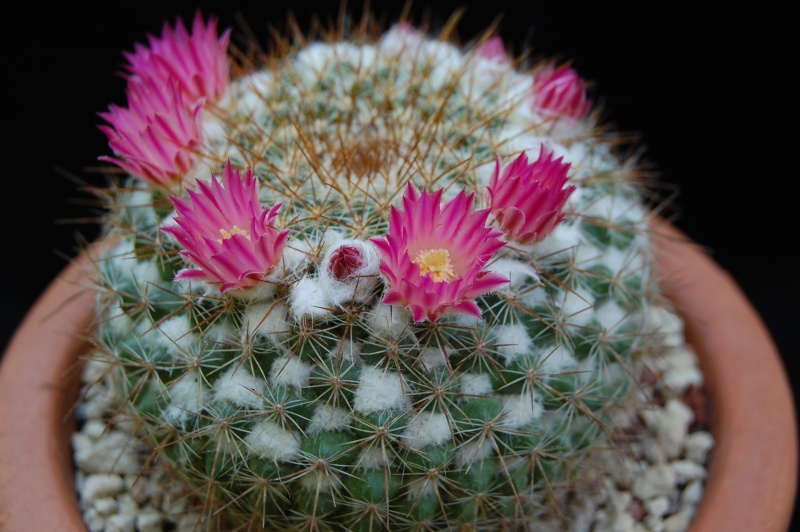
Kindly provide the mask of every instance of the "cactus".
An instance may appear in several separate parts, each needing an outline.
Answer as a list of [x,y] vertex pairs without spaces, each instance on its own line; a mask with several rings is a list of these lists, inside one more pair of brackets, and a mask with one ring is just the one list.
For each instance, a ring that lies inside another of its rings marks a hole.
[[157,460],[171,462],[201,501],[209,527],[373,530],[516,529],[556,510],[590,450],[607,443],[614,413],[638,383],[640,357],[667,349],[671,338],[661,330],[669,313],[656,283],[648,224],[652,212],[639,159],[623,150],[621,138],[603,127],[583,81],[573,68],[543,59],[524,68],[508,55],[497,35],[464,46],[400,23],[374,38],[362,30],[324,42],[299,43],[265,62],[233,61],[226,32],[198,14],[190,29],[180,21],[127,56],[128,103],[101,114],[113,154],[101,159],[123,169],[123,175],[105,192],[104,251],[97,263],[97,317],[94,357],[115,381],[123,407]]

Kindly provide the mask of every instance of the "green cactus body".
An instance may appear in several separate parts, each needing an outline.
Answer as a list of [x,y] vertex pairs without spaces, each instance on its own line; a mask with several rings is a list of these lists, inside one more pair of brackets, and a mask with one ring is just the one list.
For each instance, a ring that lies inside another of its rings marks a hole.
[[[647,225],[649,213],[638,179],[638,163],[617,153],[618,138],[596,126],[594,115],[574,122],[544,119],[531,110],[527,99],[536,67],[524,72],[445,41],[391,30],[378,40],[312,44],[235,79],[230,92],[204,119],[205,136],[199,162],[185,183],[221,174],[226,163],[254,169],[264,204],[284,203],[277,224],[292,231],[282,259],[264,286],[243,294],[222,293],[209,283],[172,280],[185,264],[176,241],[159,229],[175,216],[166,193],[131,178],[116,192],[105,225],[105,237],[114,242],[99,262],[97,356],[112,366],[144,439],[164,459],[174,463],[200,500],[209,523],[221,520],[232,528],[381,530],[512,529],[551,512],[591,447],[603,444],[613,411],[636,384],[636,359],[664,347],[652,311],[658,304]],[[481,202],[497,156],[505,160],[524,150],[535,156],[543,142],[570,165],[569,182],[577,187],[566,206],[567,218],[536,246],[505,245],[486,268],[511,279],[503,288],[477,298],[482,318],[447,315],[433,321],[415,322],[404,307],[381,303],[385,283],[378,274],[361,280],[356,289],[339,286],[320,272],[330,246],[347,239],[365,242],[387,231],[391,207],[399,205],[406,183],[443,190],[446,199],[466,188]]]

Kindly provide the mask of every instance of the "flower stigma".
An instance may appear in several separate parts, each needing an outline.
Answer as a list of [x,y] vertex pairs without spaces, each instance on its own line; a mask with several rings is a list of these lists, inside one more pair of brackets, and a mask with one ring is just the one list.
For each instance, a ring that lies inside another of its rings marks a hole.
[[229,233],[224,229],[220,229],[221,238],[216,241],[220,244],[222,244],[224,240],[230,239],[234,235],[238,234],[244,236],[248,241],[252,240],[250,238],[249,231],[244,229],[239,228],[238,225],[234,225]]
[[420,251],[412,262],[419,266],[421,275],[430,275],[434,282],[450,282],[458,278],[453,269],[448,250],[441,248]]

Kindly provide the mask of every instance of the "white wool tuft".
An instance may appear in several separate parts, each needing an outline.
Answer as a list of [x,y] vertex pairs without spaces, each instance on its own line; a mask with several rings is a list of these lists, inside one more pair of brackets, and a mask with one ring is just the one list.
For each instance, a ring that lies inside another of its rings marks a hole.
[[267,387],[266,381],[251,374],[243,367],[233,367],[228,370],[219,378],[218,378],[213,385],[215,400],[226,400],[240,407],[246,407],[257,408],[262,405],[264,393]]
[[594,310],[595,317],[600,323],[605,330],[612,331],[619,328],[626,320],[628,316],[628,312],[613,301],[608,301],[600,307]]
[[407,410],[411,407],[409,398],[407,397],[408,385],[402,378],[400,374],[373,367],[366,367],[361,370],[360,381],[355,393],[354,410],[363,414],[368,414],[385,410]]
[[[160,222],[152,208],[153,200],[152,194],[149,189],[138,189],[122,196],[123,203],[128,209],[135,221],[135,225],[147,225],[153,227],[158,226]],[[166,220],[173,220],[170,215]]]
[[406,331],[410,324],[411,313],[403,307],[396,305],[387,305],[381,304],[375,306],[373,309],[367,312],[365,318],[370,329],[376,336],[383,337],[398,338]]
[[514,360],[521,355],[527,354],[532,352],[534,344],[527,332],[525,326],[518,324],[511,325],[501,325],[494,328],[498,353],[504,357],[506,365],[510,364]]
[[565,291],[563,301],[561,307],[561,315],[564,321],[570,325],[579,327],[584,326],[589,322],[593,315],[591,310],[594,299],[591,294],[582,289],[571,290]]
[[277,345],[288,335],[292,328],[288,321],[289,319],[288,310],[285,305],[279,302],[271,302],[267,303],[259,303],[250,305],[243,314],[243,324],[246,331],[261,338],[267,338]]
[[427,368],[443,367],[447,365],[447,357],[441,347],[427,347],[429,348],[424,348],[420,354],[419,358]]
[[475,329],[477,330],[480,326],[482,322],[486,322],[482,318],[471,315],[459,313],[450,316],[450,319],[452,319],[455,325],[465,328]]
[[291,311],[295,318],[299,320],[306,316],[314,318],[323,316],[329,313],[333,305],[326,290],[323,282],[317,277],[304,277],[296,282],[292,287],[289,296],[289,300]]
[[312,435],[322,432],[340,430],[348,427],[351,421],[351,417],[348,411],[344,409],[325,404],[320,404],[315,410],[308,427],[307,432]]
[[328,357],[334,359],[341,357],[343,361],[351,363],[357,363],[361,361],[361,353],[358,344],[349,340],[343,340],[334,348],[328,353]]
[[571,351],[561,344],[546,353],[539,362],[537,369],[541,373],[546,375],[550,374],[554,374],[562,372],[566,369],[577,367],[577,362]]
[[627,272],[636,271],[633,269],[637,264],[640,268],[642,264],[642,258],[637,255],[632,256],[630,250],[624,251],[612,247],[606,251],[606,253],[603,259],[603,264],[609,268],[613,272]]
[[194,327],[189,318],[188,314],[184,313],[172,317],[160,323],[156,329],[143,320],[137,328],[138,334],[148,341],[152,341],[170,350],[174,350],[175,346],[183,350],[189,350],[195,343],[198,335],[192,330]]
[[270,373],[270,380],[273,385],[280,385],[298,388],[303,388],[307,386],[310,375],[313,369],[311,365],[301,362],[296,356],[285,356],[274,361]]
[[262,458],[270,459],[274,461],[286,461],[291,459],[298,454],[300,447],[299,439],[291,431],[286,429],[271,421],[261,421],[254,426],[251,433],[246,436],[244,440],[251,452]]
[[467,441],[459,447],[456,452],[455,463],[457,467],[462,468],[468,467],[478,461],[487,458],[493,454],[494,447],[490,438]]
[[[159,287],[165,283],[161,277],[161,273],[156,261],[137,261],[131,267],[131,275],[139,290],[144,294],[151,294],[164,291]],[[164,294],[158,293],[159,296]]]
[[597,199],[587,205],[585,211],[587,215],[594,216],[605,219],[614,220],[619,220],[628,219],[632,221],[641,221],[645,216],[645,212],[639,203],[632,200],[621,195],[606,195]]
[[460,388],[460,394],[467,396],[481,396],[490,394],[494,391],[489,376],[485,374],[468,373],[464,373],[459,376]]
[[491,263],[487,268],[493,272],[502,275],[507,278],[510,282],[500,287],[498,291],[512,295],[516,294],[523,287],[527,289],[531,286],[540,284],[538,273],[530,264],[515,260],[506,258],[502,258]]
[[188,419],[190,415],[199,413],[207,403],[209,395],[209,390],[205,385],[198,372],[193,372],[184,376],[175,382],[169,387],[168,392],[171,400],[170,405],[165,414],[165,418],[169,421],[173,423],[179,424]]
[[316,243],[306,240],[295,239],[288,242],[284,249],[281,263],[275,268],[287,277],[291,277],[292,273],[304,270],[306,265],[315,255],[315,247]]
[[449,440],[452,436],[451,430],[446,416],[441,413],[432,413],[424,411],[414,416],[408,423],[404,431],[403,440],[410,446],[415,449],[421,449],[430,445],[435,445],[444,443]]
[[556,258],[563,254],[572,254],[577,252],[577,249],[583,246],[583,236],[580,229],[580,224],[563,222],[556,226],[548,236],[538,244],[536,252],[540,256],[546,256]]
[[409,52],[422,46],[424,35],[415,29],[406,29],[396,25],[385,33],[378,44],[379,50],[385,54],[389,54],[393,53],[397,54]]
[[130,314],[123,306],[124,304],[121,299],[114,303],[114,310],[109,312],[109,316],[106,322],[107,324],[108,330],[117,336],[125,336],[130,334],[133,332],[135,325],[134,321],[130,318]]
[[313,494],[319,491],[321,493],[329,493],[333,491],[335,487],[339,486],[341,481],[331,472],[322,472],[315,469],[299,478],[298,482],[301,487],[309,493]]
[[268,92],[269,88],[274,84],[274,76],[271,71],[259,71],[240,78],[235,84],[234,89],[236,93],[235,103],[237,104],[239,111],[246,115],[259,109],[263,104],[261,94]]
[[516,295],[518,301],[523,305],[529,309],[532,309],[539,305],[549,306],[550,300],[547,292],[542,285],[530,289],[526,289]]
[[500,425],[506,428],[513,429],[520,428],[541,417],[543,410],[541,399],[538,394],[522,393],[511,395],[503,395],[497,396],[504,402],[504,410],[503,415],[500,421]]
[[295,61],[299,71],[304,71],[308,70],[315,74],[319,73],[326,69],[328,65],[336,56],[334,48],[330,45],[326,43],[318,42],[320,43],[311,43],[298,53]]
[[355,464],[356,467],[362,469],[384,469],[387,464],[391,466],[393,455],[391,451],[386,452],[378,446],[364,446],[360,452]]
[[[379,272],[380,260],[373,246],[365,241],[350,239],[344,239],[335,242],[331,245],[320,264],[319,275],[331,301],[335,305],[340,306],[350,301],[364,302],[371,296],[379,279]],[[354,247],[360,251],[363,262],[361,266],[353,272],[353,277],[343,282],[334,278],[330,271],[331,258],[338,249],[344,246]]]
[[275,268],[272,272],[261,278],[259,283],[250,288],[229,290],[225,293],[245,303],[263,301],[273,299],[277,289],[278,283],[283,279],[282,270]]

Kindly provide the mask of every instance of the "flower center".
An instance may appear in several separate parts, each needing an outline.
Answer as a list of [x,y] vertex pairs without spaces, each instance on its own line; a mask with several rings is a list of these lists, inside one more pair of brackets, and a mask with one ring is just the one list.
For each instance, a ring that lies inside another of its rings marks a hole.
[[418,252],[417,257],[411,261],[420,267],[420,273],[423,275],[431,275],[435,282],[449,282],[458,278],[453,269],[448,250],[441,248],[437,249],[431,249]]
[[222,236],[222,238],[217,240],[221,245],[224,240],[228,240],[234,235],[238,234],[244,236],[249,242],[250,238],[249,231],[244,229],[241,229],[235,224],[229,232],[224,229],[220,229],[220,233]]

